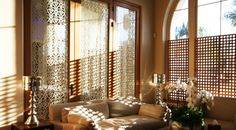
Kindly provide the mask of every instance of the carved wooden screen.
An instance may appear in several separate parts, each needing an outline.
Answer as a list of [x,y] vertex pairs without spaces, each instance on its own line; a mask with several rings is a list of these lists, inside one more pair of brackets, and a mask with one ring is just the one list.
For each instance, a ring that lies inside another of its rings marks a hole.
[[196,69],[197,86],[198,90],[206,90],[212,92],[214,96],[227,97],[229,97],[236,98],[236,92],[235,94],[236,88],[236,34],[232,35],[223,35],[219,36],[203,37],[197,38],[196,43],[196,61],[195,65]]
[[[189,77],[188,76],[188,48],[189,40],[187,39],[180,39],[176,40],[172,40],[168,41],[168,77],[168,81],[173,82],[180,78],[182,82],[186,82]],[[171,101],[172,100],[185,100],[186,96],[185,92],[181,91],[182,92],[174,92],[170,94]]]

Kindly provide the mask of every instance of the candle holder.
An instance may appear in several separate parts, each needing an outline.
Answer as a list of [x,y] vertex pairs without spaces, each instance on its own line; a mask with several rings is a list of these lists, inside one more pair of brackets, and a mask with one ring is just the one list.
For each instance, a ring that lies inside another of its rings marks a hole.
[[165,83],[166,78],[165,80],[165,74],[154,74],[153,77],[153,83],[156,84],[157,89],[156,94],[156,104],[161,104],[162,103],[161,98],[161,94],[160,89],[162,84],[166,84]]
[[36,103],[35,95],[36,97],[36,91],[38,91],[41,83],[41,77],[37,76],[24,76],[24,85],[26,86],[25,89],[30,91],[30,98],[29,103],[30,103],[29,107],[29,111],[27,120],[25,121],[25,125],[38,125],[39,123],[39,122],[36,115],[37,115],[35,101]]

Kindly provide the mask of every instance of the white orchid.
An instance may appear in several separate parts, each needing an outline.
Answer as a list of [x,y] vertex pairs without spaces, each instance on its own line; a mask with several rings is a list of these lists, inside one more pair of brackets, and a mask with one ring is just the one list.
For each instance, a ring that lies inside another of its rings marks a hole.
[[187,103],[188,102],[187,106],[190,108],[193,108],[195,106],[196,102],[197,93],[197,89],[194,85],[194,81],[189,79],[188,78],[189,83],[188,81],[187,91],[186,92],[188,97],[186,99]]
[[210,110],[210,109],[214,104],[214,97],[210,92],[205,90],[201,90],[198,95],[197,97],[199,105],[205,104],[208,110]]

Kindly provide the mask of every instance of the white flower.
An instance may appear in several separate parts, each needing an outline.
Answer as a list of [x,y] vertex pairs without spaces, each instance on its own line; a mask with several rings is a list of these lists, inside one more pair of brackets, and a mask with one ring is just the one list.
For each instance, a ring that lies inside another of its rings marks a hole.
[[202,104],[206,104],[208,110],[210,110],[210,109],[214,104],[214,97],[210,92],[205,90],[201,90],[198,95],[199,96],[197,96],[200,107]]
[[186,92],[188,97],[186,99],[187,103],[188,102],[187,106],[190,108],[193,108],[195,106],[196,102],[196,97],[197,97],[196,93],[197,89],[194,85],[193,80],[189,80],[188,78],[189,82],[187,86],[187,91]]

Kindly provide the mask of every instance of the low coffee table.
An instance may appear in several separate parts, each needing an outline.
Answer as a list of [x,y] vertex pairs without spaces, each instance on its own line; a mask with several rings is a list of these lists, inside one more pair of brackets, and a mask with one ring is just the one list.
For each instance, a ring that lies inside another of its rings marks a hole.
[[54,125],[51,123],[47,121],[40,120],[38,125],[29,125],[29,126],[24,124],[24,122],[20,122],[12,124],[11,126],[11,130],[43,130],[45,129],[54,130]]

